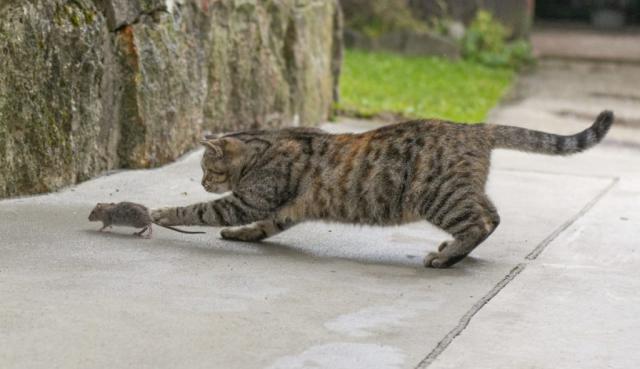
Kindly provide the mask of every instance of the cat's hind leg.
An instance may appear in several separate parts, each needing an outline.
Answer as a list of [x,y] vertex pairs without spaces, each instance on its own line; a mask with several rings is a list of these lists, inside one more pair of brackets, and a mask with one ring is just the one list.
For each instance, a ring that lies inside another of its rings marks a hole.
[[252,242],[259,241],[284,231],[296,224],[292,220],[288,219],[284,220],[267,220],[255,222],[246,226],[232,227],[225,228],[221,230],[221,235],[223,239]]
[[473,196],[458,207],[450,212],[445,216],[432,220],[435,224],[454,236],[454,240],[443,242],[440,246],[438,252],[431,252],[425,257],[424,261],[425,267],[442,268],[446,268],[458,262],[468,255],[471,251],[487,238],[496,228],[499,224],[500,220],[499,216],[495,207],[485,195]]

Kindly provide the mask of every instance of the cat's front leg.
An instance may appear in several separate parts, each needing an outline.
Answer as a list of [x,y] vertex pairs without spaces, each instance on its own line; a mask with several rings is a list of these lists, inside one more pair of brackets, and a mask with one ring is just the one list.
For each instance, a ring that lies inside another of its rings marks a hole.
[[199,203],[183,207],[171,207],[155,209],[151,211],[151,216],[154,222],[160,225],[176,226],[177,225],[198,225],[221,226],[236,226],[243,225],[265,219],[268,215],[263,211],[250,207],[246,202],[240,200],[234,196],[230,195],[220,199],[209,202]]

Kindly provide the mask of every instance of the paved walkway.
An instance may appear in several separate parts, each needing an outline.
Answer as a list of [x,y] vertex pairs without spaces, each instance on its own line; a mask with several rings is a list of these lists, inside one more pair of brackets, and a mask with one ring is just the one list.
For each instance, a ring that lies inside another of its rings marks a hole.
[[606,61],[640,64],[640,30],[637,26],[615,31],[604,32],[594,30],[585,25],[566,23],[538,23],[535,28],[531,38],[535,53],[540,57],[579,60]]
[[[538,195],[521,188],[532,184],[524,181],[506,190],[523,203],[498,201],[499,209],[519,209],[521,217],[535,216],[535,221],[516,220],[520,226],[537,228],[551,220],[548,215],[566,207],[579,195],[582,208],[561,223],[525,256],[460,320],[461,324],[442,340],[446,349],[435,349],[425,363],[436,357],[430,368],[636,368],[640,358],[632,343],[640,340],[640,295],[636,292],[640,287],[640,166],[640,107],[637,102],[637,87],[640,83],[640,66],[544,61],[537,73],[521,77],[511,101],[493,112],[489,121],[561,133],[573,133],[586,127],[599,110],[607,108],[615,111],[618,119],[606,140],[595,149],[573,157],[545,157],[501,150],[494,153],[494,174],[501,170],[549,176],[551,183],[535,185],[544,194]],[[582,198],[579,193],[589,181],[599,181],[597,190]],[[553,202],[538,212],[532,205]],[[502,232],[520,233],[513,225]],[[565,176],[573,176],[578,182],[564,182]],[[498,186],[500,178],[494,175],[491,183]],[[467,326],[467,316],[477,311]]]
[[[212,198],[199,187],[199,151],[176,163],[157,170],[123,172],[94,180],[48,196],[0,201],[0,368],[169,368],[272,369],[517,368],[636,368],[640,358],[636,345],[640,340],[640,152],[634,124],[615,126],[608,142],[586,153],[570,158],[548,157],[496,150],[488,188],[504,220],[496,232],[470,256],[450,270],[423,269],[420,259],[448,236],[424,223],[388,228],[371,228],[312,223],[298,226],[261,245],[220,241],[215,228],[206,235],[185,235],[158,228],[153,240],[134,239],[126,228],[102,235],[86,219],[95,201],[133,200],[153,206],[189,203]],[[631,77],[620,80],[605,67],[544,65],[537,75],[522,78],[519,88],[527,93],[493,112],[492,121],[569,132],[586,127],[599,109],[612,107],[631,123],[640,118],[640,108],[630,100],[610,93],[635,94]],[[372,127],[370,122],[345,121],[325,125],[328,130],[358,131]],[[564,83],[554,80],[562,74]]]

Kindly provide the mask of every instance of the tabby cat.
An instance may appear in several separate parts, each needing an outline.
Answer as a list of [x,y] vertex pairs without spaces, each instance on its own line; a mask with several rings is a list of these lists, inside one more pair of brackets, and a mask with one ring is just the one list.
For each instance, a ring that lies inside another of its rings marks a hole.
[[485,190],[492,148],[503,148],[554,155],[566,155],[580,152],[593,146],[605,136],[613,121],[613,112],[603,110],[590,128],[570,137],[515,127],[489,124],[467,125],[435,120],[411,121],[387,126],[360,134],[331,134],[312,128],[293,128],[241,132],[206,138],[202,143],[206,148],[201,164],[204,173],[202,184],[207,191],[215,193],[231,192],[218,200],[181,207],[157,209],[152,212],[153,221],[163,225],[197,225],[224,226],[220,236],[229,240],[258,241],[274,235],[304,221],[319,220],[374,225],[395,225],[422,220],[427,220],[452,235],[454,239],[442,243],[436,252],[429,253],[424,259],[425,266],[439,268],[449,267],[462,259],[489,236],[499,224],[500,218]]

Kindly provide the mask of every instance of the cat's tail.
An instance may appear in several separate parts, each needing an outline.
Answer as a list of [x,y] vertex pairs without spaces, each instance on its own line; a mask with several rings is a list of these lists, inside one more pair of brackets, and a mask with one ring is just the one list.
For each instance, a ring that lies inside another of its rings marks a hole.
[[494,137],[494,147],[512,149],[522,151],[555,155],[567,155],[581,152],[590,148],[601,141],[610,128],[614,120],[614,115],[612,111],[605,110],[601,112],[590,127],[579,133],[567,136],[560,135],[517,127],[497,125],[492,126]]

